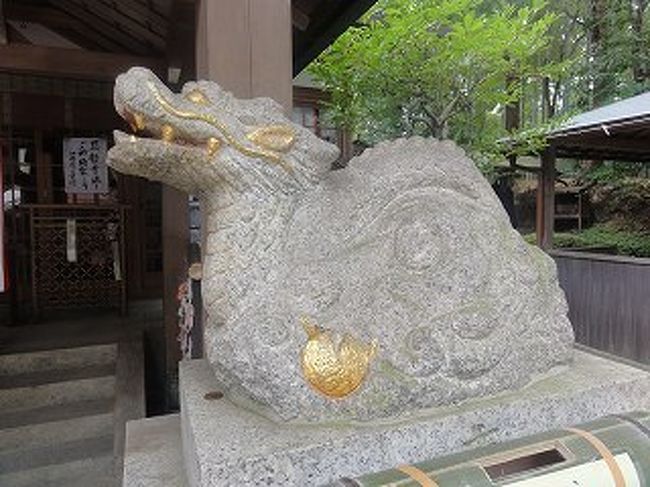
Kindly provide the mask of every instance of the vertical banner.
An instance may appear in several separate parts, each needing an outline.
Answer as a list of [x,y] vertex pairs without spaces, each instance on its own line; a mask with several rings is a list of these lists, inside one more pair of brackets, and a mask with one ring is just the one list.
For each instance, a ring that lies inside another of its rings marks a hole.
[[107,141],[102,138],[65,138],[63,142],[63,164],[65,183],[65,190],[67,194],[77,193],[88,194],[108,192],[108,173],[106,163]]
[[6,292],[8,285],[8,275],[5,257],[5,252],[4,245],[5,241],[4,222],[4,201],[5,195],[3,182],[4,170],[4,163],[2,147],[0,144],[0,293]]

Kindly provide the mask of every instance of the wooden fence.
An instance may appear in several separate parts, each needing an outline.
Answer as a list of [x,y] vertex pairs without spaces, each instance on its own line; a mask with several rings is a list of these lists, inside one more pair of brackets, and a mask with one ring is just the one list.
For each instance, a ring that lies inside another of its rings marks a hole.
[[560,283],[565,292],[569,306],[569,316],[576,334],[576,339],[579,343],[640,362],[650,364],[650,259],[635,258],[570,251],[555,251],[550,252],[557,264]]

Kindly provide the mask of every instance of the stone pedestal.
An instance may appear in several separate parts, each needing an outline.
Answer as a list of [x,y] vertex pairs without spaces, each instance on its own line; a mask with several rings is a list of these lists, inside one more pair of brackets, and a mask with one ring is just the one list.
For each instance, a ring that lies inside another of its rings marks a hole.
[[354,476],[472,448],[584,422],[606,415],[650,408],[650,373],[645,370],[584,351],[576,351],[574,364],[565,372],[536,382],[521,390],[466,402],[457,406],[433,409],[417,416],[404,417],[397,421],[368,425],[331,424],[327,426],[291,425],[274,423],[225,399],[211,399],[208,393],[220,390],[209,364],[202,360],[182,362],[180,373],[182,438],[185,469],[190,487],[281,485],[290,486],[319,486],[344,476]]

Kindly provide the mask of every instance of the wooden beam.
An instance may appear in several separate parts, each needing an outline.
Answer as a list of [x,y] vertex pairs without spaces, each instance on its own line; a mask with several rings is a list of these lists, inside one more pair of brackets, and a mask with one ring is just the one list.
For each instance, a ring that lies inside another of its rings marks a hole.
[[70,0],[52,0],[52,5],[85,23],[90,27],[98,30],[119,44],[126,50],[141,55],[147,55],[151,53],[151,49],[144,43],[114,25],[108,20],[85,8]]
[[[169,28],[169,19],[159,13],[155,10],[139,2],[131,0],[100,0],[106,4],[112,6],[125,15],[147,27],[163,38],[166,38]],[[173,22],[176,22],[175,17]]]
[[27,5],[11,4],[6,6],[6,18],[10,20],[33,22],[41,24],[54,31],[59,33],[65,37],[68,37],[71,30],[79,35],[73,36],[72,41],[83,45],[89,43],[98,46],[102,49],[112,52],[125,52],[125,48],[111,39],[104,36],[101,31],[76,18],[71,16],[60,10],[49,7],[38,7]]
[[536,223],[537,244],[544,250],[550,250],[553,246],[553,240],[555,213],[555,200],[556,150],[554,146],[549,146],[542,152],[541,159],[541,170],[538,176]]
[[5,45],[8,43],[7,28],[4,9],[4,0],[0,0],[0,45]]
[[39,74],[96,79],[105,79],[112,80],[118,74],[133,66],[145,66],[160,74],[164,72],[165,64],[164,59],[99,52],[94,52],[72,49],[51,48],[41,46],[12,44],[10,45],[0,46],[0,70],[17,71]]
[[27,45],[31,44],[27,38],[23,36],[23,35],[20,31],[10,24],[7,24],[7,36],[8,40],[7,44],[23,44]]
[[642,135],[632,136],[616,136],[608,137],[604,135],[600,137],[593,136],[589,137],[584,136],[572,138],[561,139],[557,141],[558,148],[583,149],[591,151],[602,149],[606,151],[636,152],[641,153],[650,153],[650,141],[647,136]]
[[106,5],[104,2],[95,0],[91,2],[84,0],[68,0],[71,2],[91,13],[99,18],[108,20],[113,24],[121,26],[123,31],[129,33],[136,39],[141,39],[152,45],[158,52],[163,52],[165,47],[164,38],[149,29],[122,12],[113,6]]

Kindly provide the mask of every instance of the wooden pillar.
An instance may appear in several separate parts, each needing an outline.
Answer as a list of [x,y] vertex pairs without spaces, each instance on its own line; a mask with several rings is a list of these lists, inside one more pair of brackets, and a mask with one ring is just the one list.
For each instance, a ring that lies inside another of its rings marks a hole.
[[0,0],[0,44],[5,45],[8,43],[8,39],[6,21],[4,13],[4,0]]
[[292,101],[292,35],[291,0],[201,0],[198,9],[196,48],[196,63],[198,77],[215,81],[238,97],[243,98],[266,96],[277,100],[290,113]]
[[[162,226],[163,270],[163,310],[165,353],[166,410],[174,410],[178,408],[178,363],[181,358],[180,346],[177,339],[179,334],[178,319],[178,309],[180,304],[177,295],[178,287],[188,278],[190,237],[189,232],[189,195],[166,185],[162,185]],[[194,54],[193,23],[195,16],[194,7],[191,3],[175,0],[171,5],[172,22],[168,35],[166,59],[168,67],[181,70],[181,82],[194,78]],[[179,86],[171,86],[172,90],[177,90]]]
[[178,333],[178,312],[179,302],[177,298],[177,291],[180,284],[187,279],[188,268],[189,222],[188,195],[164,184],[162,190],[162,233],[163,255],[163,314],[165,334],[167,399],[166,397],[167,409],[176,409],[178,405],[178,394],[177,385],[178,373],[177,369],[178,363],[181,358],[179,342],[177,341]]
[[551,145],[541,153],[541,169],[538,178],[537,201],[536,223],[537,241],[538,245],[545,250],[550,250],[553,246],[553,238],[555,214],[555,192],[556,162],[556,152],[554,147]]
[[[281,103],[290,115],[292,95],[292,45],[291,0],[201,0],[196,8],[196,32],[194,56],[196,61],[197,78],[217,81],[224,88],[241,98],[268,96]],[[180,358],[180,349],[177,341],[178,325],[176,292],[180,283],[187,279],[189,263],[188,259],[189,227],[188,196],[164,185],[162,198],[164,291],[163,304],[166,347],[167,397],[167,408],[172,409],[177,406],[177,369]],[[183,53],[173,48],[168,54],[169,65],[183,67],[183,79],[190,63],[184,62]],[[172,37],[176,46],[185,37],[183,32],[176,32]],[[174,16],[181,16],[176,9]]]
[[[196,66],[198,78],[215,81],[222,87],[240,98],[265,97],[273,98],[284,107],[287,115],[291,115],[293,94],[292,79],[292,29],[291,0],[200,0],[197,9],[196,42]],[[205,232],[202,236],[202,247],[205,248]],[[201,225],[205,229],[205,217]]]

